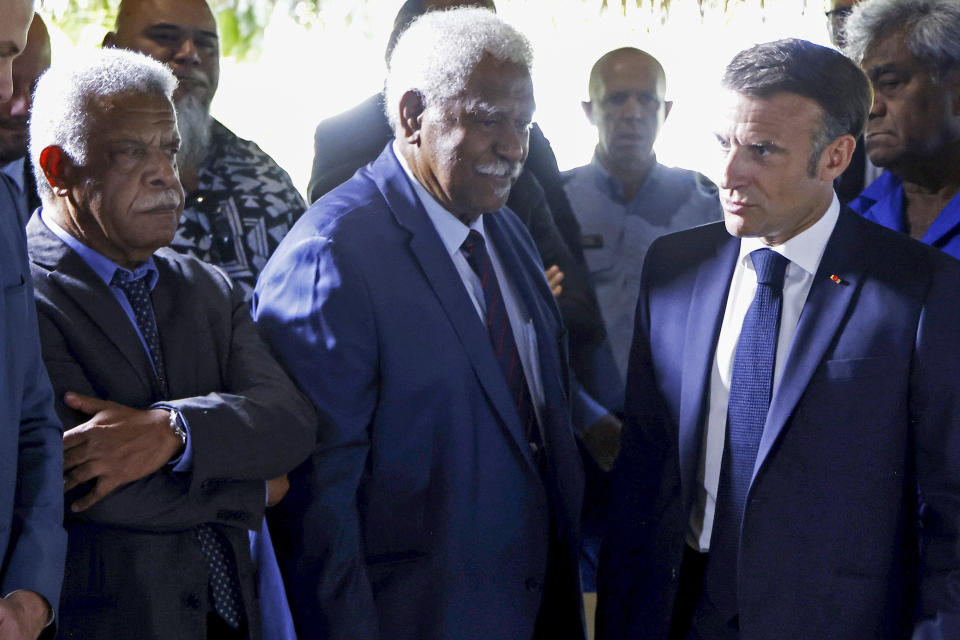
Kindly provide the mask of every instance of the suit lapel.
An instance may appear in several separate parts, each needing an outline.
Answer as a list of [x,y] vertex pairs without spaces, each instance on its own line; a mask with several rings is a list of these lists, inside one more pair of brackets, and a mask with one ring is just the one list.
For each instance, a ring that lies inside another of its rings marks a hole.
[[[759,447],[753,475],[754,479],[771,451],[840,327],[855,294],[861,285],[866,265],[859,252],[860,242],[854,229],[853,212],[843,209],[828,242],[802,311],[779,385],[771,402]],[[830,276],[837,276],[841,282],[835,282]]]
[[167,260],[164,255],[164,248],[153,255],[158,272],[157,283],[151,295],[151,300],[155,315],[168,383],[168,388],[171,398],[181,397],[182,394],[189,394],[188,390],[198,388],[198,373],[195,358],[178,357],[176,355],[195,352],[194,342],[198,337],[197,319],[205,317],[194,304],[201,299],[194,295],[185,295],[175,283],[186,281],[177,264]]
[[375,182],[399,224],[411,233],[410,249],[453,327],[484,391],[508,432],[529,462],[533,464],[520,421],[506,382],[489,342],[486,328],[480,320],[458,273],[440,238],[414,192],[390,147],[392,140],[368,171],[368,177]]
[[682,485],[684,512],[689,514],[694,498],[698,464],[702,447],[703,429],[706,419],[706,408],[710,385],[710,373],[724,313],[731,277],[739,252],[739,239],[730,236],[717,246],[714,255],[700,264],[691,297],[684,342],[680,409],[678,418],[679,428],[679,453]]
[[[555,417],[546,413],[557,411],[564,415],[566,402],[563,398],[564,385],[558,375],[565,369],[557,359],[560,321],[558,310],[551,321],[548,315],[550,307],[544,305],[543,300],[552,300],[552,294],[541,271],[530,269],[530,265],[539,264],[530,260],[522,260],[517,251],[517,240],[509,230],[504,210],[484,215],[485,230],[492,240],[505,272],[509,275],[514,288],[532,322],[536,337],[537,355],[540,366],[538,373],[541,381],[546,405],[540,417],[541,436],[545,447],[551,447]],[[527,445],[521,448],[531,465],[535,463]],[[518,430],[518,434],[521,438],[520,443],[526,444],[525,434]]]
[[27,227],[30,258],[33,263],[47,270],[46,277],[84,313],[109,343],[123,355],[142,385],[151,389],[153,397],[159,397],[159,389],[152,373],[151,364],[135,330],[108,287],[80,256],[65,244],[46,227],[38,215],[33,215]]

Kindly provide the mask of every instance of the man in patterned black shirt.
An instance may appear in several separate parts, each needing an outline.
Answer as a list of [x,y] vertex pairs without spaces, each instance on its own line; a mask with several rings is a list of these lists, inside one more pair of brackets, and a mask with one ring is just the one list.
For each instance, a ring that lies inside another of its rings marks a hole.
[[280,241],[304,210],[305,205],[286,172],[254,143],[238,137],[209,115],[210,104],[217,88],[219,73],[219,43],[214,15],[205,0],[122,0],[114,29],[105,36],[103,45],[136,50],[167,64],[180,82],[174,96],[180,134],[183,142],[178,158],[181,181],[187,194],[183,215],[172,248],[220,266],[241,286],[247,299],[251,296],[258,274]]

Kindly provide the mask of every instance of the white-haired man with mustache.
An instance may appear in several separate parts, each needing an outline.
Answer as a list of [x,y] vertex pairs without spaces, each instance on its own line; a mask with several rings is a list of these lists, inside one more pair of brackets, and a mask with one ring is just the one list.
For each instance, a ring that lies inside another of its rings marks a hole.
[[143,53],[167,65],[180,82],[173,96],[182,144],[177,158],[181,180],[186,194],[184,210],[177,233],[170,247],[222,267],[250,298],[258,275],[279,242],[305,209],[303,200],[285,171],[253,142],[240,138],[210,115],[210,106],[218,87],[220,51],[216,19],[206,0],[121,0],[114,29],[104,37],[103,46],[129,49]]
[[281,563],[299,636],[344,640],[451,638],[474,639],[582,638],[583,622],[577,558],[583,475],[568,416],[566,360],[562,322],[529,234],[505,203],[527,152],[534,101],[527,39],[488,10],[463,8],[422,15],[400,37],[389,63],[385,105],[394,134],[377,159],[314,204],[283,241],[261,275],[253,301],[257,321],[283,363],[325,415],[314,456],[291,475],[291,501],[282,505],[289,551]]
[[314,443],[314,411],[269,353],[255,331],[241,290],[220,269],[165,248],[172,241],[183,204],[183,192],[175,170],[179,139],[171,96],[177,81],[167,68],[142,54],[105,48],[84,59],[53,66],[38,82],[30,124],[30,152],[43,204],[26,226],[44,359],[56,394],[56,409],[67,430],[63,439],[68,542],[66,575],[60,604],[60,633],[64,638],[110,638],[261,639],[261,605],[270,595],[257,590],[248,534],[260,529],[266,503],[280,500],[287,481],[274,480],[302,461]]

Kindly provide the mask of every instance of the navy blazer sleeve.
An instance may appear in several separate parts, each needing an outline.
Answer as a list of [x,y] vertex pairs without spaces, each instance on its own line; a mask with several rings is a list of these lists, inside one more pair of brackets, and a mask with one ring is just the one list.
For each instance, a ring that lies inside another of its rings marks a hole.
[[919,487],[920,542],[919,587],[914,638],[960,638],[960,499],[960,332],[956,329],[960,314],[960,263],[939,253],[944,268],[936,269],[920,317],[910,391],[915,461]]
[[326,419],[321,420],[317,447],[311,459],[291,476],[291,488],[284,505],[286,509],[303,509],[296,520],[300,528],[291,532],[293,547],[301,553],[285,565],[291,608],[300,628],[306,625],[319,637],[335,640],[378,638],[377,615],[367,574],[358,508],[358,492],[370,449],[369,427],[377,401],[378,351],[373,309],[365,282],[350,260],[330,238],[314,235],[295,243],[284,243],[259,280],[254,304],[256,321],[292,377],[299,381]]
[[0,453],[5,469],[0,474],[0,519],[0,547],[3,551],[2,572],[0,576],[0,597],[19,589],[32,590],[42,595],[56,611],[58,606],[66,552],[66,535],[63,528],[62,429],[53,408],[53,393],[43,364],[37,329],[37,321],[25,251],[23,230],[12,210],[0,208],[0,282],[2,289],[0,300],[0,337],[4,352],[0,384],[0,428]]

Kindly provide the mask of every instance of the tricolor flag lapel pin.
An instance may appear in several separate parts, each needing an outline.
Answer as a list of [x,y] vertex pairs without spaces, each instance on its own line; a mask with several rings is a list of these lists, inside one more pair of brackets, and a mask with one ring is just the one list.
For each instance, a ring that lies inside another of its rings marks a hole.
[[833,275],[830,275],[830,280],[836,284],[841,285],[839,284],[844,284],[844,282],[842,278],[835,274],[831,274]]

